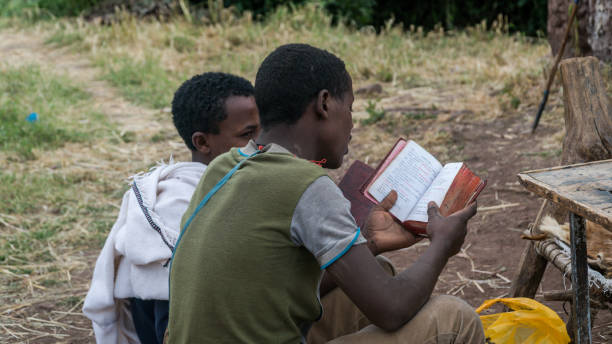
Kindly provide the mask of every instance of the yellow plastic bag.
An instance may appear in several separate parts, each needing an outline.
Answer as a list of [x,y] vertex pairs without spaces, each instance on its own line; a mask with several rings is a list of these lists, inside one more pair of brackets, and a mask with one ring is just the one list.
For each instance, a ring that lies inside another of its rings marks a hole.
[[501,302],[514,311],[480,316],[484,328],[485,334],[491,343],[500,344],[558,344],[566,344],[570,342],[564,322],[560,318],[553,310],[532,299],[526,298],[499,298],[485,301],[475,312],[479,313],[495,304]]

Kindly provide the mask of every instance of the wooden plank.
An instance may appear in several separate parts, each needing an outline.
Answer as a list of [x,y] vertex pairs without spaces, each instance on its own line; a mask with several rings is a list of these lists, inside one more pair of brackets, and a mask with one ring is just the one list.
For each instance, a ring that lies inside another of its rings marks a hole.
[[574,342],[580,344],[591,343],[591,323],[590,308],[589,291],[588,270],[586,248],[586,231],[584,218],[570,212],[571,253],[572,267],[571,281],[574,294],[573,304],[572,306],[575,319],[574,326]]
[[572,212],[600,225],[612,232],[612,160],[600,161],[546,169],[522,172],[518,174],[519,181],[529,190],[556,203]]
[[571,169],[575,167],[587,166],[596,165],[594,166],[600,165],[604,165],[608,164],[612,162],[612,159],[607,159],[605,160],[594,161],[583,163],[579,163],[566,165],[562,165],[548,168],[532,170],[524,171],[520,173],[523,174],[530,174],[549,171],[554,171],[567,169]]

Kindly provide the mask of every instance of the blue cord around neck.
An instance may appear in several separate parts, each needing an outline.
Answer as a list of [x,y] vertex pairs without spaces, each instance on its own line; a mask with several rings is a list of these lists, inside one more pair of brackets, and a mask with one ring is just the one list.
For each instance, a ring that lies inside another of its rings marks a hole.
[[[232,176],[246,161],[253,157],[262,152],[261,150],[257,150],[252,154],[247,156],[239,162],[220,180],[216,184],[205,196],[200,202],[196,208],[185,223],[180,233],[174,248],[170,262],[169,271],[171,271],[175,253],[184,234],[186,230],[195,217],[204,206],[211,198]],[[169,279],[169,292],[170,290],[170,277]],[[244,156],[242,152],[239,153]]]

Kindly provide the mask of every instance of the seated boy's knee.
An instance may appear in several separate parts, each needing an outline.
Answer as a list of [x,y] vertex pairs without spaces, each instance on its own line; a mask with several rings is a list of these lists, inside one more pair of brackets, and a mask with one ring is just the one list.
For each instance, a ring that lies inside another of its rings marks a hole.
[[429,300],[428,305],[434,317],[443,319],[446,321],[455,320],[464,324],[468,321],[469,322],[475,320],[480,323],[479,317],[478,315],[471,306],[461,299],[453,296],[445,295],[437,295],[439,296],[434,296]]
[[456,297],[445,295],[440,295],[431,298],[424,308],[427,307],[429,314],[428,318],[431,325],[435,326],[436,342],[474,343],[479,344],[485,342],[484,334],[481,321],[478,315],[471,306],[464,301]]

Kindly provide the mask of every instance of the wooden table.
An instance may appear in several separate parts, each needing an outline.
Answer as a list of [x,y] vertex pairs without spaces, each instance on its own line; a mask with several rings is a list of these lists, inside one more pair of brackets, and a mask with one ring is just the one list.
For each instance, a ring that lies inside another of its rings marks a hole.
[[612,230],[612,160],[605,160],[595,162],[522,172],[518,176],[520,182],[529,190],[536,194],[560,205],[570,211],[570,231],[572,271],[571,276],[573,295],[573,311],[575,315],[574,332],[574,342],[580,344],[591,343],[591,327],[588,272],[586,249],[585,219],[599,224],[608,230]]

